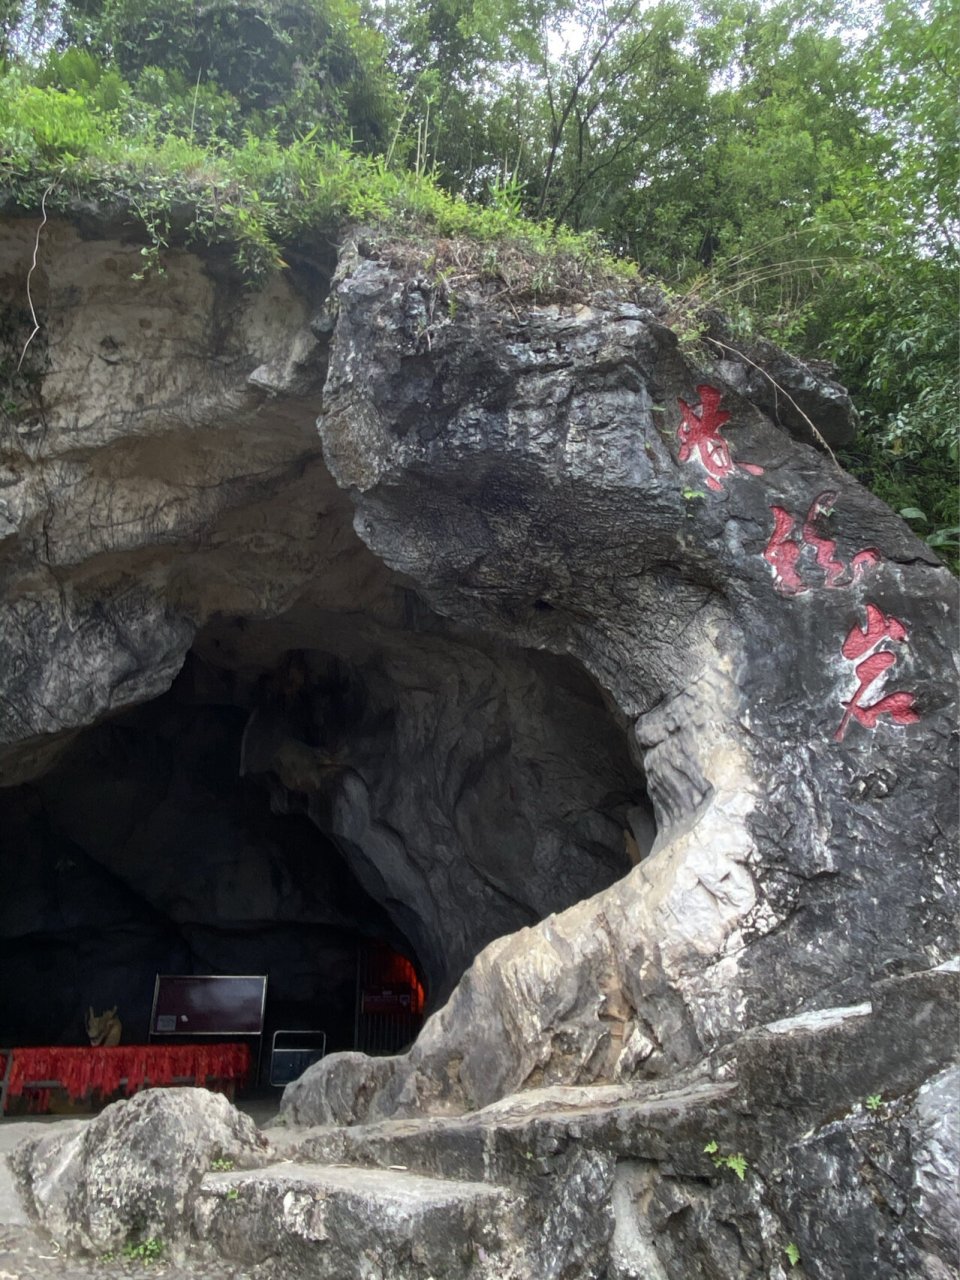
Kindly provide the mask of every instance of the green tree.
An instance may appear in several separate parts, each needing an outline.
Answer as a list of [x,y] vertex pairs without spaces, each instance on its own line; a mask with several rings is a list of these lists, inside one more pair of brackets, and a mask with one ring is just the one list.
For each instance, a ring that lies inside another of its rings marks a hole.
[[233,102],[244,126],[258,132],[273,128],[281,139],[290,139],[316,128],[325,139],[350,140],[369,153],[384,149],[395,110],[392,84],[384,69],[386,52],[381,37],[362,17],[353,0],[213,0],[202,5],[195,0],[72,0],[63,8],[61,45],[86,50],[104,65],[110,63],[152,105],[193,97],[205,86]]
[[843,264],[826,283],[810,325],[812,337],[836,359],[864,414],[865,430],[848,463],[892,506],[910,512],[919,532],[955,563],[958,549],[957,473],[958,445],[957,287],[960,264],[960,233],[955,202],[960,173],[957,143],[957,104],[960,99],[958,34],[952,3],[936,0],[921,7],[893,0],[883,8],[883,21],[862,50],[859,60],[873,146],[872,164],[847,171],[829,218],[824,213],[817,228],[826,244],[833,239]]

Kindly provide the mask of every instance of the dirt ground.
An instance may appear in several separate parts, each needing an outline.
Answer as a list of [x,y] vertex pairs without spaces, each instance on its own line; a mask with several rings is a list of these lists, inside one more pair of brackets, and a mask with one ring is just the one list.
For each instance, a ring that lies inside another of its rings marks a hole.
[[[53,1125],[78,1123],[78,1117],[0,1117],[0,1280],[118,1280],[135,1277],[139,1280],[255,1280],[254,1273],[225,1263],[181,1266],[164,1259],[151,1262],[130,1259],[96,1258],[81,1260],[65,1257],[53,1243],[42,1238],[32,1227],[15,1192],[12,1177],[6,1163],[6,1154],[26,1138],[31,1137]],[[238,1105],[262,1128],[277,1112],[277,1098],[260,1098]]]

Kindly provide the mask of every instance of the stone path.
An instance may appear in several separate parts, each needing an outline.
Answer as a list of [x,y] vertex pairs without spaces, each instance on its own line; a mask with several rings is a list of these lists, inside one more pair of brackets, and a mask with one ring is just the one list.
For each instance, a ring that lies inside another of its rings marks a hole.
[[3,1225],[0,1229],[0,1280],[118,1280],[136,1277],[140,1280],[255,1280],[255,1272],[237,1270],[225,1264],[199,1268],[194,1264],[183,1267],[162,1260],[146,1263],[139,1260],[97,1258],[86,1261],[64,1258],[27,1226]]

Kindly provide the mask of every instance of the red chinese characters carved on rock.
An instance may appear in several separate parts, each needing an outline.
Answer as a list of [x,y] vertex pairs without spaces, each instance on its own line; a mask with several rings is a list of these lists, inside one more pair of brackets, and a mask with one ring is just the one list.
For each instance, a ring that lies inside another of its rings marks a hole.
[[774,571],[775,587],[782,595],[795,595],[808,591],[810,586],[799,573],[799,561],[806,547],[814,550],[813,564],[823,573],[822,586],[832,589],[848,586],[857,580],[868,566],[880,563],[882,557],[876,548],[867,548],[855,554],[848,565],[838,558],[836,541],[821,535],[816,521],[835,504],[837,492],[825,491],[814,499],[801,526],[799,540],[792,536],[797,524],[797,518],[778,505],[771,508],[774,519],[774,529],[763,555]]
[[716,491],[721,491],[723,487],[721,481],[738,466],[754,475],[763,475],[763,468],[752,464],[733,462],[728,444],[718,429],[731,418],[731,414],[719,408],[723,392],[708,385],[699,385],[696,389],[701,401],[699,413],[682,398],[678,399],[683,418],[676,433],[681,445],[679,459],[680,463],[688,461],[695,448],[707,473],[707,486]]
[[842,645],[843,656],[852,661],[860,659],[855,668],[858,686],[852,697],[843,703],[846,710],[834,736],[835,741],[843,741],[851,719],[855,719],[866,728],[874,729],[881,715],[888,714],[896,724],[916,723],[921,718],[915,708],[914,694],[899,691],[887,694],[870,704],[863,705],[863,699],[883,673],[897,662],[897,655],[888,648],[878,648],[885,640],[900,644],[907,640],[907,632],[903,623],[896,618],[885,614],[875,605],[867,604],[867,627],[854,624]]

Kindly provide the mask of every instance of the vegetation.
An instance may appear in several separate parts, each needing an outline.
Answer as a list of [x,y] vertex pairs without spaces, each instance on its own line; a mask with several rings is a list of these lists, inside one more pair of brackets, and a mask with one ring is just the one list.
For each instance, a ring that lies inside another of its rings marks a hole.
[[166,1248],[162,1240],[151,1237],[139,1242],[128,1242],[123,1248],[123,1258],[147,1264],[160,1261],[163,1257]]
[[777,336],[795,351],[834,362],[864,415],[862,439],[843,460],[948,557],[957,551],[956,286],[960,231],[952,203],[960,170],[956,141],[957,30],[946,0],[758,0],[381,0],[8,0],[0,12],[0,173],[10,206],[67,210],[88,197],[138,218],[145,231],[144,270],[158,270],[173,239],[226,247],[253,278],[337,235],[347,223],[381,224],[392,232],[463,238],[479,248],[472,264],[496,273],[522,262],[523,287],[543,296],[641,274],[661,278],[688,310],[720,306],[743,329]]
[[704,1146],[704,1153],[709,1154],[716,1168],[725,1168],[735,1173],[740,1181],[744,1181],[747,1168],[747,1162],[743,1153],[721,1153],[716,1140],[712,1140]]

